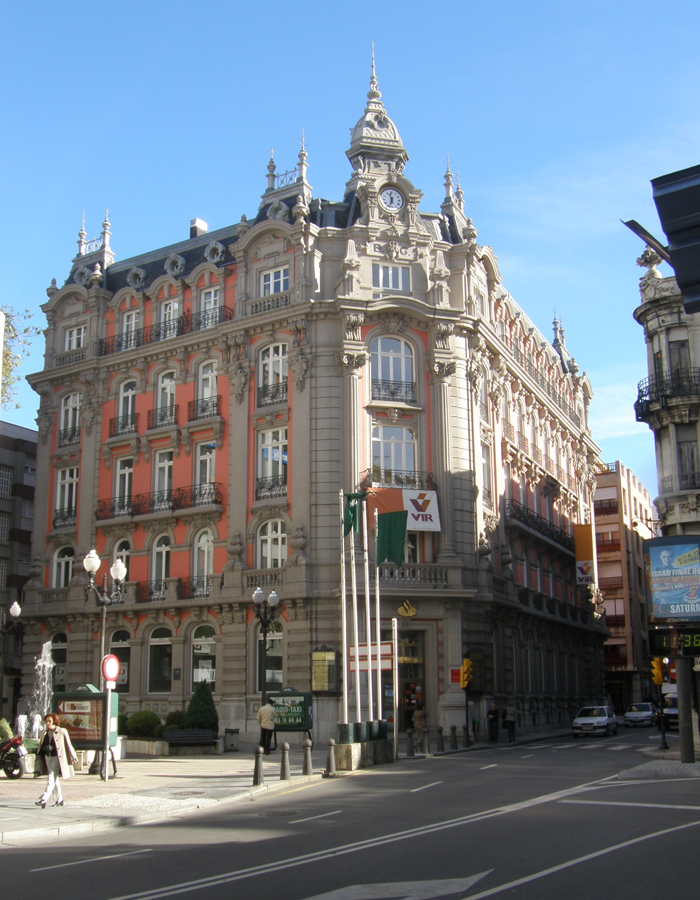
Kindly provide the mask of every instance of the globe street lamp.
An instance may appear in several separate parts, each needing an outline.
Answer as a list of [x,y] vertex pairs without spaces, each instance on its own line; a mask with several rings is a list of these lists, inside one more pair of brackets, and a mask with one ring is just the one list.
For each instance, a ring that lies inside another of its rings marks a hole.
[[9,607],[9,612],[13,620],[9,625],[5,625],[5,615],[4,610],[0,611],[0,634],[1,638],[0,645],[0,718],[4,718],[4,688],[5,666],[5,636],[10,634],[14,631],[16,620],[21,615],[21,608],[16,601]]
[[253,595],[253,600],[255,604],[254,614],[260,623],[262,634],[262,686],[261,690],[262,696],[262,705],[266,705],[267,699],[267,632],[274,621],[279,608],[279,595],[273,590],[266,599],[261,587],[257,587]]
[[95,576],[101,565],[101,559],[93,548],[82,561],[89,578],[89,583],[86,589],[88,596],[91,591],[95,594],[96,601],[101,608],[100,649],[100,690],[104,691],[104,677],[102,671],[101,662],[105,655],[106,609],[108,605],[121,604],[125,601],[125,588],[122,583],[127,575],[126,567],[121,559],[117,558],[109,570],[113,581],[112,589],[108,595],[107,590],[107,575],[104,576],[104,587],[101,593],[95,582]]

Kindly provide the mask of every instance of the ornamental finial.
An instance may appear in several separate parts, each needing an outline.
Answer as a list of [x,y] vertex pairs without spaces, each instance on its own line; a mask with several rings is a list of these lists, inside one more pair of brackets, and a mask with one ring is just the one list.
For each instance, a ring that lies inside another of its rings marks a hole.
[[381,94],[376,74],[374,41],[372,44],[372,74],[370,82],[370,90],[367,95],[368,99],[372,100],[377,99],[375,100],[381,99]]

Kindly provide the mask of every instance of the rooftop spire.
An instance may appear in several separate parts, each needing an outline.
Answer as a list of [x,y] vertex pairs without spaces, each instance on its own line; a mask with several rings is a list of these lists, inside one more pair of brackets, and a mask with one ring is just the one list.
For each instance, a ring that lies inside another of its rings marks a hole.
[[305,144],[305,129],[302,132],[301,148],[298,155],[299,164],[298,167],[298,175],[301,180],[305,182],[308,165],[307,163],[308,155]]
[[446,201],[452,200],[453,194],[453,177],[451,169],[451,162],[450,157],[448,152],[447,161],[447,167],[445,175],[445,181],[444,181],[446,192]]
[[460,211],[464,212],[464,193],[461,187],[461,183],[459,173],[457,175],[457,189],[455,193],[455,197],[458,205],[460,209]]
[[380,100],[382,95],[379,89],[378,81],[376,75],[375,53],[374,42],[372,44],[372,74],[370,82],[370,90],[367,95],[368,99],[373,100],[375,99]]

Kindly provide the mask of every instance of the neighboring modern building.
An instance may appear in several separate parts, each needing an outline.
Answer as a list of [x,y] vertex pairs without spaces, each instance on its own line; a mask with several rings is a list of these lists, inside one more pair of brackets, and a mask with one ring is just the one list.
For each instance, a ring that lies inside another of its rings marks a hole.
[[0,623],[9,633],[0,637],[0,653],[4,659],[2,693],[4,699],[1,712],[10,722],[14,719],[20,694],[23,626],[21,619],[16,621],[9,615],[9,608],[15,601],[24,608],[24,587],[29,575],[32,531],[33,527],[38,435],[37,431],[0,421]]
[[[205,678],[213,688],[222,726],[254,731],[262,683],[313,691],[316,735],[334,734],[340,706],[337,679],[320,665],[340,650],[339,491],[378,487],[437,492],[441,532],[409,530],[404,566],[380,566],[383,633],[400,614],[400,725],[409,726],[417,702],[425,703],[432,725],[464,722],[464,695],[455,676],[465,654],[474,661],[475,716],[483,718],[491,700],[516,699],[521,729],[532,730],[567,722],[581,703],[605,696],[603,665],[604,624],[588,594],[576,586],[572,524],[591,520],[597,450],[587,420],[592,387],[568,351],[563,328],[555,319],[553,342],[546,340],[504,288],[495,252],[482,245],[448,165],[441,210],[420,211],[421,191],[404,174],[408,156],[372,75],[366,110],[353,129],[348,156],[352,171],[337,202],[313,197],[304,146],[295,169],[279,174],[271,158],[258,212],[214,233],[195,219],[186,240],[118,263],[111,248],[110,222],[93,242],[83,229],[66,284],[48,288],[45,368],[28,379],[40,396],[39,472],[47,488],[37,499],[25,668],[48,640],[66,675],[56,689],[98,679],[99,615],[93,599],[86,601],[82,558],[95,545],[106,570],[118,555],[127,565],[127,600],[108,612],[106,644],[125,664],[119,689],[126,712],[149,707],[161,715],[186,705],[196,682]],[[282,616],[269,636],[265,672],[251,594],[259,587],[281,596]]]
[[599,588],[604,598],[606,622],[612,636],[605,643],[606,685],[616,711],[621,714],[631,703],[652,698],[651,665],[648,644],[647,600],[642,541],[655,537],[655,511],[649,491],[620,461],[599,466],[596,475],[596,488],[594,506]]

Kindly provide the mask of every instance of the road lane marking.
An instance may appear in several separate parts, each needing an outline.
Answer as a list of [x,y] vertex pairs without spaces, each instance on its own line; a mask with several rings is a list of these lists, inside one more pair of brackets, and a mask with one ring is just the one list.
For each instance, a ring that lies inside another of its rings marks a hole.
[[555,750],[566,749],[578,746],[578,744],[576,743],[568,743],[570,744],[553,745],[550,749]]
[[687,810],[700,811],[700,806],[668,804],[662,804],[635,802],[609,801],[564,800],[559,803],[583,805],[635,807],[662,809]]
[[618,751],[630,749],[633,745],[627,744],[621,744],[623,745],[609,746],[608,745],[608,749],[614,751]]
[[290,824],[296,824],[335,815],[341,813],[343,810],[338,810],[336,811],[330,812],[305,818],[290,821]]
[[498,765],[496,764],[492,764],[482,767],[479,768],[482,770],[489,769]]
[[467,890],[494,870],[487,870],[476,875],[461,879],[451,879],[431,881],[419,881],[352,885],[312,897],[306,900],[384,900],[384,898],[405,898],[405,900],[429,900],[433,898],[445,896]]
[[533,754],[529,754],[521,757],[522,759],[529,758],[533,757],[535,755]]
[[565,870],[582,862],[588,861],[624,848],[632,846],[643,841],[673,833],[691,827],[700,825],[700,820],[638,837],[621,843],[586,855],[555,866],[479,893],[462,898],[462,900],[481,900],[485,898],[536,880],[545,876]]
[[150,852],[152,852],[152,848],[149,848],[116,854],[71,862],[33,869],[29,870],[29,872],[40,872],[59,868],[72,866],[117,858]]
[[438,782],[431,783],[411,790],[410,792],[418,792],[431,787],[439,785],[443,783],[442,781],[438,781]]
[[110,898],[108,900],[156,900],[229,883],[322,861],[446,830],[521,811],[578,794],[612,786],[609,780],[618,777],[614,775],[601,779],[526,800],[449,820],[333,847],[285,859],[276,860],[245,869],[231,871],[190,881],[178,883]]

